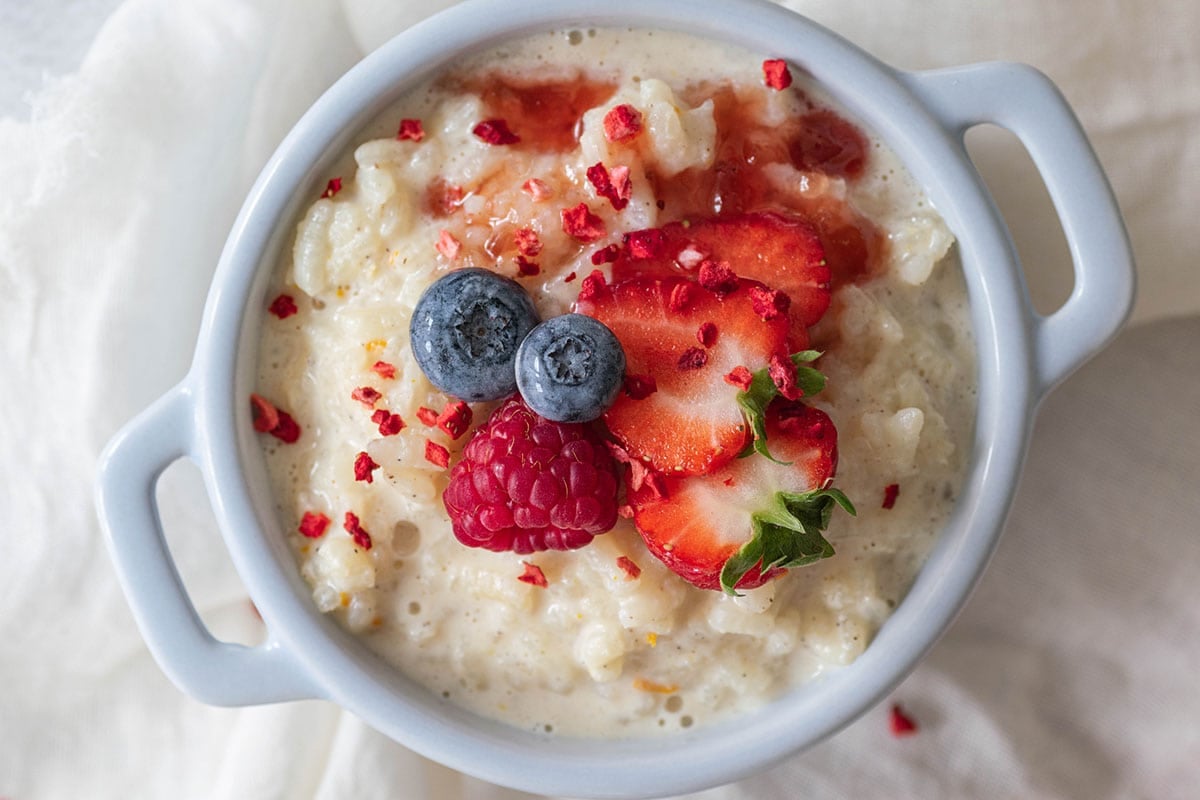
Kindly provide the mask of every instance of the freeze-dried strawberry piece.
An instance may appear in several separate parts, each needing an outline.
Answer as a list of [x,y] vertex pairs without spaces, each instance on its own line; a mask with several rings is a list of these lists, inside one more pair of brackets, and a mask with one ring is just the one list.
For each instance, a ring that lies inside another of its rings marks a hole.
[[422,123],[420,119],[405,118],[401,120],[396,138],[399,140],[410,140],[415,142],[419,142],[424,138],[425,134]]
[[627,574],[627,580],[633,580],[638,578],[641,573],[641,569],[633,560],[626,556],[619,556],[616,561],[617,565]]
[[569,283],[575,280],[577,276],[576,272],[572,271],[566,275],[563,279],[563,283]]
[[461,249],[461,244],[457,238],[447,230],[443,229],[439,231],[439,237],[435,247],[447,260],[453,261],[457,256]]
[[738,277],[726,262],[718,262],[710,259],[701,263],[698,275],[698,283],[703,287],[719,295],[726,295],[736,290],[740,282]]
[[631,194],[632,187],[629,177],[629,168],[625,166],[614,167],[610,172],[603,163],[597,163],[586,169],[586,177],[595,190],[598,196],[609,200],[615,210],[620,211],[627,207]]
[[514,241],[519,253],[523,256],[530,258],[536,257],[542,250],[543,246],[537,233],[531,227],[524,227],[517,230],[514,236]]
[[520,142],[520,137],[509,129],[507,120],[499,118],[495,118],[482,121],[475,126],[472,132],[476,137],[490,145],[496,146],[514,144]]
[[782,90],[791,86],[793,79],[787,64],[783,59],[766,59],[762,65],[765,84],[770,88],[777,90]]
[[749,290],[755,312],[766,321],[782,315],[786,315],[791,305],[790,297],[785,293],[776,289],[771,289],[761,286],[752,286]]
[[443,469],[448,467],[450,458],[448,448],[427,439],[425,443],[425,449],[424,456],[427,461]]
[[904,711],[899,704],[893,704],[890,709],[889,722],[889,727],[893,736],[898,737],[908,736],[914,734],[918,731],[918,726],[915,720]]
[[268,311],[280,319],[285,319],[299,312],[293,297],[287,294],[281,294],[272,301]]
[[319,538],[324,535],[331,521],[325,514],[317,512],[308,511],[304,513],[298,527],[298,532],[307,538]]
[[626,375],[623,385],[623,389],[626,395],[635,400],[647,398],[657,390],[657,383],[655,379],[652,375]]
[[609,292],[609,288],[605,279],[604,273],[597,269],[591,273],[582,280],[577,300],[579,302],[594,301],[606,296]]
[[899,495],[900,488],[898,484],[892,483],[885,487],[882,508],[889,510],[893,508]]
[[724,377],[725,382],[738,387],[742,391],[749,391],[753,378],[753,374],[747,367],[739,365]]
[[621,104],[608,111],[603,120],[605,136],[609,142],[626,142],[636,137],[642,131],[642,113],[630,104]]
[[707,347],[711,347],[715,344],[718,334],[717,326],[711,322],[703,322],[697,330],[697,339],[702,346]]
[[269,432],[279,425],[279,412],[271,402],[259,395],[252,393],[250,397],[253,429],[262,433]]
[[397,434],[405,427],[405,423],[400,416],[383,409],[377,409],[370,419],[378,425],[379,432],[383,436],[389,436]]
[[771,356],[768,367],[768,375],[782,396],[789,400],[798,400],[804,393],[797,383],[797,365],[788,357]]
[[536,178],[532,178],[525,181],[522,186],[522,190],[529,194],[535,202],[540,202],[549,199],[553,196],[553,191],[545,181]]
[[397,372],[396,366],[388,362],[380,360],[375,362],[371,368],[376,374],[385,379],[395,379]]
[[524,256],[518,255],[516,259],[516,263],[518,268],[518,272],[521,277],[531,277],[540,274],[541,270],[539,263],[528,259]]
[[323,198],[332,198],[340,192],[342,188],[342,180],[340,177],[336,177],[329,180],[325,189],[321,196]]
[[668,310],[678,313],[686,311],[693,297],[693,284],[689,282],[680,282],[672,287],[668,300]]
[[516,577],[520,581],[541,588],[547,588],[548,582],[542,569],[538,566],[529,562],[523,561],[524,570],[522,575]]
[[661,229],[645,229],[628,233],[625,238],[625,243],[629,256],[636,259],[655,259],[664,257],[667,244],[665,232]]
[[301,434],[301,429],[297,422],[285,411],[279,410],[279,423],[268,432],[273,436],[288,444],[293,443],[298,440]]
[[351,399],[355,400],[370,408],[374,408],[375,404],[382,398],[382,394],[377,390],[371,387],[363,386],[353,390],[351,394]]
[[416,413],[417,418],[425,425],[429,427],[433,427],[437,425],[439,413],[433,409],[425,407],[420,407]]
[[586,243],[597,241],[606,234],[606,228],[602,219],[591,211],[586,203],[581,202],[576,206],[561,211],[562,227],[568,235],[577,240]]
[[373,471],[379,468],[379,464],[374,461],[367,452],[363,451],[356,456],[354,464],[354,470],[355,480],[369,483],[373,483]]
[[372,546],[372,540],[369,533],[362,527],[361,522],[358,516],[352,512],[346,511],[344,518],[343,528],[351,534],[354,543],[365,550],[370,550]]
[[436,420],[436,426],[448,434],[453,439],[457,439],[466,432],[472,421],[472,410],[466,402],[460,400],[448,402]]
[[620,252],[620,247],[615,244],[611,244],[592,253],[591,258],[591,263],[596,266],[606,263],[612,263],[618,259]]

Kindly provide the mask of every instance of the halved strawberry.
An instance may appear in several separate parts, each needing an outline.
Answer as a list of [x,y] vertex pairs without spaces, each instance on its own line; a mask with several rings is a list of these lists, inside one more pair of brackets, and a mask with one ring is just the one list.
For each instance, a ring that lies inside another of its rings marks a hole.
[[737,460],[706,476],[668,477],[657,486],[648,481],[627,495],[636,526],[650,551],[679,576],[703,589],[722,589],[728,593],[759,586],[788,568],[805,565],[833,555],[833,548],[823,536],[835,504],[854,514],[853,507],[842,492],[828,487],[837,465],[837,432],[826,413],[797,401],[778,399],[767,410],[766,426],[774,455],[791,463],[785,465],[754,454]]
[[[640,278],[582,294],[575,309],[601,321],[614,332],[625,352],[628,374],[652,381],[656,390],[637,399],[622,392],[603,417],[609,429],[633,457],[649,462],[654,470],[666,474],[704,474],[733,459],[745,446],[750,432],[738,402],[739,387],[724,380],[739,365],[756,371],[768,365],[773,357],[787,358],[787,321],[781,317],[764,321],[754,310],[749,283],[742,281],[732,293],[719,295],[681,277],[664,280]],[[712,324],[707,347],[698,342],[698,330],[707,323]]]
[[804,218],[769,212],[757,212],[670,223],[654,232],[642,231],[630,234],[612,270],[615,282],[638,276],[666,277],[692,271],[705,259],[726,263],[738,276],[760,282],[787,295],[791,301],[788,313],[793,327],[791,349],[801,349],[807,345],[807,329],[821,318],[829,307],[831,274],[817,230]]

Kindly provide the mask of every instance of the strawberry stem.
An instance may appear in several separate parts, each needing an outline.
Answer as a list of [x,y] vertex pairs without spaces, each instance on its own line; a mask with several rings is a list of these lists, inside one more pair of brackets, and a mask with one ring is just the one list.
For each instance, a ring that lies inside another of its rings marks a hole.
[[[771,455],[767,446],[767,436],[765,424],[767,407],[781,393],[770,376],[768,368],[763,368],[753,373],[749,388],[737,394],[737,401],[745,416],[753,434],[751,441],[738,457],[744,457],[757,453],[780,465],[788,466],[792,463],[780,461]],[[808,350],[797,352],[789,357],[796,368],[796,383],[803,396],[809,397],[822,391],[826,382],[825,376],[818,370],[806,365],[823,355],[820,351]]]
[[774,569],[786,569],[807,565],[834,555],[834,548],[822,534],[828,527],[835,507],[839,506],[852,516],[857,514],[853,505],[843,491],[827,486],[802,493],[776,492],[769,507],[751,515],[753,537],[725,562],[720,575],[720,584],[726,594],[737,596],[736,586],[747,573],[757,565],[762,574]]

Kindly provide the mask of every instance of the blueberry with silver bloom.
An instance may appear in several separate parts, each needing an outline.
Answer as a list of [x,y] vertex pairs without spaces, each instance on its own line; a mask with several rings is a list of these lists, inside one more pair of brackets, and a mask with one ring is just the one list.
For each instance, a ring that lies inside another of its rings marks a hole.
[[468,268],[450,272],[429,286],[418,301],[409,327],[414,358],[432,385],[451,396],[470,402],[499,399],[511,395],[516,389],[514,364],[519,345],[538,322],[537,313],[527,292],[516,282],[486,269]]
[[541,416],[556,422],[577,423],[596,419],[612,405],[623,383],[626,365],[625,355],[620,343],[610,329],[592,317],[573,313],[551,318],[535,327],[521,345],[517,355],[516,376],[520,391],[528,406]]

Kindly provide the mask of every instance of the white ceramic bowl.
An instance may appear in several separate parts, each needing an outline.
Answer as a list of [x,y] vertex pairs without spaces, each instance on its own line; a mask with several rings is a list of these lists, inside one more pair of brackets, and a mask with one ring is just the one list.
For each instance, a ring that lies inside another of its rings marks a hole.
[[[185,691],[206,703],[239,705],[307,698],[330,699],[404,745],[443,764],[500,784],[534,792],[599,797],[643,797],[697,790],[755,772],[828,736],[876,703],[906,675],[959,611],[993,551],[1014,492],[1036,404],[1048,389],[1105,344],[1125,319],[1133,298],[1133,267],[1127,238],[1110,190],[1080,127],[1058,92],[1041,74],[1024,66],[994,63],[920,74],[891,69],[826,30],[773,4],[747,0],[640,0],[511,2],[473,0],[420,24],[370,55],[323,96],[287,137],[256,182],[235,224],[214,278],[193,366],[185,379],[125,428],[112,442],[102,465],[98,504],[116,566],[147,644],[168,675]],[[296,215],[337,154],[351,144],[361,127],[410,87],[467,53],[510,37],[565,27],[633,26],[676,29],[783,58],[807,70],[897,153],[922,185],[957,237],[969,290],[978,351],[979,404],[969,473],[953,516],[905,600],[856,663],[792,691],[733,725],[701,727],[653,740],[588,741],[535,735],[475,716],[428,693],[389,667],[314,607],[275,517],[263,459],[244,404],[253,387],[256,347],[268,275],[293,232]],[[168,553],[152,496],[161,471],[178,458],[189,458],[201,468],[230,554],[269,630],[267,643],[251,648],[215,641],[197,617]],[[1041,172],[1065,229],[1075,267],[1075,289],[1062,308],[1044,318],[1031,310],[1013,243],[962,144],[966,129],[983,122],[997,123],[1021,138]]]

